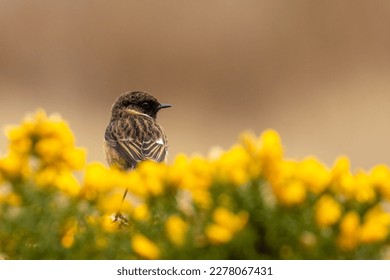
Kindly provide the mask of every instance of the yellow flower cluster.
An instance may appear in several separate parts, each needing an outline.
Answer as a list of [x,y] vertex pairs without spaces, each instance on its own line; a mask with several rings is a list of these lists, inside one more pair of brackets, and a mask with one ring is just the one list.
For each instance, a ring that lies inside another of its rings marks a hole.
[[356,248],[360,244],[367,244],[381,242],[388,239],[390,223],[390,215],[382,207],[378,205],[367,212],[364,216],[362,222],[358,213],[354,211],[351,211],[345,214],[340,224],[340,235],[337,240],[340,247],[345,250],[351,250]]
[[188,231],[189,227],[189,225],[179,216],[174,214],[169,217],[168,218],[165,225],[165,230],[168,237],[170,241],[174,244],[178,246],[183,246],[186,240],[186,235]]
[[131,245],[136,254],[146,259],[158,259],[160,255],[160,251],[159,249],[154,242],[149,239],[143,235],[139,234],[135,234],[137,235],[134,235],[131,241]]
[[45,112],[40,110],[34,115],[28,117],[23,121],[21,125],[7,128],[7,135],[9,142],[8,154],[4,157],[0,159],[0,171],[2,176],[10,180],[19,180],[32,179],[37,185],[42,187],[53,186],[71,195],[77,195],[80,190],[80,186],[73,173],[73,171],[82,169],[85,165],[86,153],[84,149],[76,147],[74,137],[66,122],[65,122],[58,116],[52,116],[48,117]]
[[[67,216],[59,230],[62,234],[60,241],[61,246],[68,251],[78,247],[74,245],[83,235],[96,237],[96,247],[108,251],[122,235],[114,235],[119,232],[116,221],[120,212],[127,225],[127,246],[130,258],[154,259],[187,252],[185,248],[189,246],[192,253],[198,249],[203,252],[209,248],[228,246],[236,253],[246,246],[252,257],[262,257],[268,252],[272,258],[292,256],[294,250],[298,251],[295,256],[317,256],[297,246],[303,242],[312,252],[314,247],[329,246],[329,239],[333,240],[333,246],[343,252],[351,252],[363,246],[383,244],[389,239],[390,215],[387,209],[390,198],[390,169],[384,165],[375,166],[372,170],[352,172],[348,158],[344,157],[338,158],[332,167],[328,167],[313,156],[299,160],[286,159],[278,132],[267,130],[258,137],[249,131],[240,135],[239,142],[226,151],[214,148],[208,157],[178,155],[170,165],[148,161],[140,163],[134,171],[123,172],[98,162],[85,164],[85,150],[75,146],[75,139],[66,122],[57,116],[48,116],[42,111],[38,111],[35,115],[28,117],[19,126],[8,128],[7,135],[9,142],[8,154],[0,159],[0,182],[10,182],[11,188],[0,184],[0,205],[20,206],[23,202],[23,187],[35,185],[40,189],[60,191],[64,195],[76,199],[74,212],[89,210],[83,222]],[[56,196],[56,201],[50,205],[66,207],[67,203]],[[82,182],[73,174],[77,170],[83,170]],[[233,246],[240,242],[239,248]]]
[[212,243],[218,244],[221,243],[226,243],[232,240],[234,234],[243,229],[246,224],[248,220],[248,213],[243,211],[237,214],[232,213],[231,211],[223,207],[219,207],[213,211],[213,223],[206,228],[206,235]]
[[353,174],[350,169],[349,160],[345,157],[338,158],[333,167],[329,168],[313,157],[307,158],[301,161],[294,161],[282,158],[282,150],[278,138],[273,131],[266,131],[259,140],[244,135],[246,146],[250,148],[254,155],[259,154],[259,163],[263,166],[262,174],[269,183],[278,203],[282,206],[287,207],[303,205],[309,208],[308,195],[314,202],[313,211],[315,215],[315,222],[319,228],[325,228],[337,225],[335,232],[339,232],[338,243],[341,249],[350,250],[355,249],[358,245],[385,241],[389,237],[390,221],[390,213],[382,207],[389,202],[390,194],[390,169],[384,165],[375,166],[369,173],[361,170]]
[[334,199],[329,195],[323,195],[318,201],[316,204],[316,220],[317,224],[321,227],[327,227],[332,225],[336,223],[339,219],[341,215],[341,205]]

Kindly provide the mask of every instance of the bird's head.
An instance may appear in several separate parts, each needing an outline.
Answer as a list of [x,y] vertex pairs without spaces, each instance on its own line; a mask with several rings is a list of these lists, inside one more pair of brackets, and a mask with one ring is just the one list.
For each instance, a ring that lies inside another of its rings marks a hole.
[[161,104],[156,98],[149,94],[145,92],[139,91],[135,91],[131,92],[127,92],[118,97],[112,107],[111,114],[112,112],[112,118],[116,117],[116,115],[120,115],[124,112],[128,112],[131,110],[140,113],[145,114],[155,119],[157,116],[157,112],[161,109],[171,107],[171,104]]

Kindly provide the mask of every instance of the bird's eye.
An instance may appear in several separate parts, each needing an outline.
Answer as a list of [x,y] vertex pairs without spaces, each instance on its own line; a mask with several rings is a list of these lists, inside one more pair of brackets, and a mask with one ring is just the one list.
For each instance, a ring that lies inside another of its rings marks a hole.
[[141,104],[144,109],[149,109],[151,106],[152,105],[148,102],[144,102]]

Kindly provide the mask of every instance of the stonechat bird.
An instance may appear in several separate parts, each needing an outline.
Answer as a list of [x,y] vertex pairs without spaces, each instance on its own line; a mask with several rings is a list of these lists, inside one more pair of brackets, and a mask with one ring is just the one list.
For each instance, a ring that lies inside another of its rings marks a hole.
[[[157,114],[161,109],[171,107],[171,104],[162,104],[154,97],[146,92],[138,91],[127,92],[119,96],[112,106],[110,121],[106,129],[104,137],[104,148],[107,161],[109,165],[124,171],[134,169],[140,161],[149,160],[159,162],[166,162],[167,158],[168,148],[167,140],[163,128],[156,122]],[[127,225],[129,221],[118,211],[114,217],[114,222],[119,222],[120,226]],[[123,202],[127,194],[126,189],[121,201]]]
[[163,129],[156,121],[158,111],[164,108],[172,107],[170,104],[161,104],[155,97],[145,92],[137,91],[127,92],[118,97],[112,107],[110,121],[106,129],[104,139],[104,145],[106,157],[108,164],[123,170],[127,170],[134,169],[139,162],[146,160],[152,160],[158,162],[164,162],[167,158],[168,148],[167,139]]

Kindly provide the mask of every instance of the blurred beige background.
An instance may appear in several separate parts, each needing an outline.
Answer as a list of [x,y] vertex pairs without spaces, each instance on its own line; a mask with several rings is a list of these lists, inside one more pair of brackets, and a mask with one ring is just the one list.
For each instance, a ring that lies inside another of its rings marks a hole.
[[[152,0],[138,1],[121,0],[111,1],[38,1],[0,0],[0,126],[18,123],[24,115],[40,107],[50,112],[59,112],[68,121],[77,138],[77,144],[89,149],[89,160],[104,161],[102,146],[103,134],[109,118],[111,104],[119,94],[129,90],[145,90],[156,96],[161,102],[174,104],[173,108],[160,112],[159,119],[169,138],[171,160],[178,152],[206,154],[210,147],[217,145],[227,148],[236,141],[238,133],[249,128],[258,133],[267,128],[276,129],[281,135],[288,157],[300,158],[309,155],[315,155],[329,165],[340,154],[349,155],[354,167],[368,168],[379,163],[390,164],[390,1],[318,1],[308,0],[286,1],[241,1],[231,0],[209,1]],[[1,151],[5,150],[5,136],[0,136]]]

